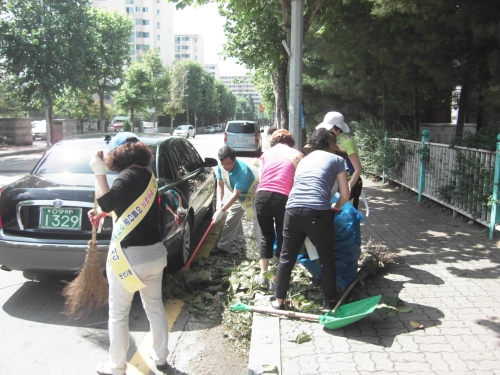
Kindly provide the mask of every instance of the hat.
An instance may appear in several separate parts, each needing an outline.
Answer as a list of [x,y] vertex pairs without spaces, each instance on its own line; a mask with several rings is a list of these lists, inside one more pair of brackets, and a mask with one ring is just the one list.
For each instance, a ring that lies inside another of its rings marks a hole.
[[116,148],[125,144],[130,141],[138,141],[138,138],[136,134],[129,132],[120,132],[112,139],[111,144],[112,149],[116,149]]
[[334,125],[341,129],[343,133],[350,133],[350,129],[348,125],[344,122],[344,117],[341,113],[337,112],[328,112],[325,116],[323,122],[316,126],[316,129],[324,128],[328,130],[332,129]]

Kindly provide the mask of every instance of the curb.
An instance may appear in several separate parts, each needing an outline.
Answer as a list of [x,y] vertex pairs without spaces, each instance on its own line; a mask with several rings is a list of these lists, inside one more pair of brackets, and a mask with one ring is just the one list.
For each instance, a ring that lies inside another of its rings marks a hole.
[[49,148],[46,147],[44,148],[32,149],[15,151],[11,151],[1,152],[0,150],[0,157],[12,156],[24,154],[30,154],[44,152]]
[[276,316],[271,316],[258,313],[253,313],[253,317],[251,341],[248,366],[247,371],[247,375],[258,375],[266,373],[277,373],[269,370],[276,368],[278,374],[282,374],[281,359],[280,317]]

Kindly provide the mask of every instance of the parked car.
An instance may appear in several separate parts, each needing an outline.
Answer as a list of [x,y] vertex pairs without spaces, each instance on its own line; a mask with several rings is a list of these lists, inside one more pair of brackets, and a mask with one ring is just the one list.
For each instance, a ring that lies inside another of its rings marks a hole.
[[220,124],[214,124],[213,127],[215,132],[221,132],[222,130],[222,128]]
[[254,121],[248,121],[241,120],[237,121],[229,121],[226,126],[226,130],[224,136],[224,144],[231,147],[236,151],[243,151],[260,153],[262,148],[262,142],[261,133],[263,132]]
[[[2,269],[56,273],[74,272],[83,264],[86,253],[87,243],[91,237],[91,224],[87,217],[88,211],[93,208],[94,194],[94,175],[88,164],[91,156],[96,150],[108,151],[112,134],[92,134],[67,138],[57,143],[44,154],[30,174],[3,188],[0,197],[0,264]],[[160,209],[158,224],[161,228],[162,237],[168,252],[168,272],[174,272],[182,267],[189,259],[191,247],[191,234],[206,214],[210,218],[215,210],[216,196],[216,177],[212,167],[217,166],[217,160],[210,158],[203,160],[190,142],[184,139],[156,134],[140,134],[138,138],[152,150],[154,158],[151,166],[157,177]],[[112,230],[112,217],[106,217],[102,222],[97,234],[98,248],[101,264],[104,269]],[[165,203],[172,194],[173,189],[181,198],[180,218],[177,225],[173,216],[166,208]],[[107,177],[110,185],[118,177],[116,173],[108,172]]]
[[186,124],[188,125],[181,125],[177,127],[174,131],[173,135],[175,136],[179,136],[184,137],[188,139],[190,135],[191,137],[195,138],[196,134],[196,131],[193,125],[192,125]]
[[36,138],[45,139],[46,139],[47,135],[46,122],[46,120],[43,120],[39,121],[33,121],[31,122],[32,128],[32,139],[35,140]]
[[205,132],[208,133],[215,133],[215,129],[211,126],[206,126],[205,128]]

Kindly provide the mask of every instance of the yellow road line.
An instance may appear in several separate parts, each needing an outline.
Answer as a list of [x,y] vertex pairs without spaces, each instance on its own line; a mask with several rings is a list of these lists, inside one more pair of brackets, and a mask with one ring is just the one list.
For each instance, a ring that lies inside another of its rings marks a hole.
[[[128,365],[127,371],[127,375],[149,375],[152,370],[155,366],[153,361],[149,356],[149,351],[152,346],[152,337],[151,332],[148,331]],[[175,299],[169,299],[165,305],[165,311],[167,315],[169,327],[169,332],[171,332],[172,328],[180,313],[184,304],[183,300]]]

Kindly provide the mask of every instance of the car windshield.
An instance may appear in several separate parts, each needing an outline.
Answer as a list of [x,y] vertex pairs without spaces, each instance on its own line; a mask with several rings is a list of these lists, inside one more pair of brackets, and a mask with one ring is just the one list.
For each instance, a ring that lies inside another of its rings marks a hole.
[[[39,164],[33,172],[33,174],[58,174],[62,173],[89,174],[93,173],[89,165],[89,161],[92,155],[98,150],[103,150],[105,155],[109,152],[110,146],[104,142],[95,139],[87,140],[82,139],[78,141],[65,142],[55,145],[46,156]],[[156,145],[148,145],[155,158],[156,155]],[[118,174],[115,172],[107,170],[106,174]],[[156,174],[155,162],[153,159],[152,166]]]
[[240,122],[236,123],[229,123],[226,131],[229,133],[255,133],[255,124],[253,123],[243,122]]
[[176,130],[187,130],[189,129],[189,125],[181,125],[177,127]]

